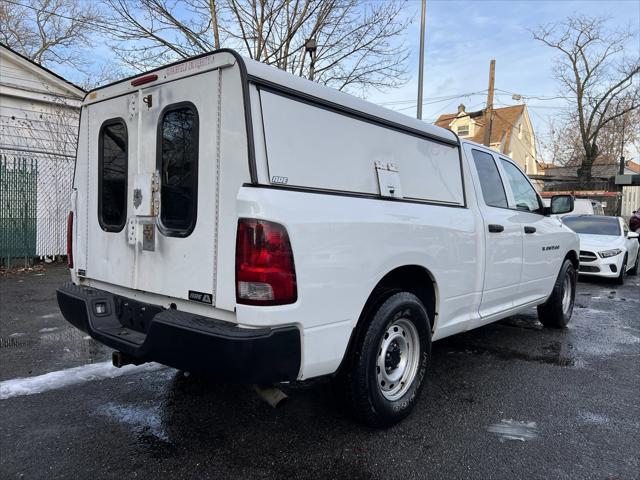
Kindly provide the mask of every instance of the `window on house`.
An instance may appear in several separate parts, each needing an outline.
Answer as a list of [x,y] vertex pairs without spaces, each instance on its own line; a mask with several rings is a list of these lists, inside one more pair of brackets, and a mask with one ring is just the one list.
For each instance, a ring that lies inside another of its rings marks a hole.
[[477,150],[473,150],[473,156],[476,169],[477,170],[485,203],[488,206],[507,208],[508,205],[504,188],[500,175],[495,162],[493,156],[485,152]]
[[172,236],[188,236],[195,226],[197,210],[197,180],[199,128],[198,114],[194,105],[190,103],[181,103],[169,107],[165,110],[160,119],[159,130],[158,166],[160,173],[161,192],[160,227],[164,234]]
[[101,127],[99,134],[98,199],[98,217],[102,229],[109,232],[121,232],[126,222],[128,150],[127,145],[127,128],[123,119],[113,119],[105,122]]
[[469,136],[469,125],[461,125],[457,127],[457,134],[460,136]]

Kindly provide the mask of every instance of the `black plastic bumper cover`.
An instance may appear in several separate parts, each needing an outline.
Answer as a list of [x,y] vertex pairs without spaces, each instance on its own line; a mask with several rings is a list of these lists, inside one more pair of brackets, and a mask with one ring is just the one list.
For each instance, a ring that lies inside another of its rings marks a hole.
[[[176,310],[161,310],[152,317],[146,328],[146,332],[135,331],[120,324],[116,311],[122,299],[108,292],[88,287],[77,286],[70,282],[61,286],[57,291],[58,304],[65,319],[100,342],[125,354],[138,361],[155,361],[175,368],[206,373],[215,377],[236,382],[257,383],[267,383],[296,380],[299,371],[301,358],[300,333],[295,326],[254,329],[239,328],[234,324]],[[97,315],[95,307],[96,303],[103,303],[107,306],[105,314]],[[136,305],[146,305],[132,300]],[[159,308],[149,304],[150,308]]]

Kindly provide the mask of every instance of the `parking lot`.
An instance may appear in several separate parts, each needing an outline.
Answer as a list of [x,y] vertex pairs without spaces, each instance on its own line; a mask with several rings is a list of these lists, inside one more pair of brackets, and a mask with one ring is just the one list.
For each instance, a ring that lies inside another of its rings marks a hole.
[[[111,352],[64,322],[55,303],[55,287],[67,279],[67,270],[59,265],[42,269],[6,274],[0,281],[0,478],[333,478],[624,479],[640,478],[640,285],[638,277],[629,277],[624,287],[593,280],[579,282],[573,319],[567,331],[543,330],[534,311],[435,343],[429,381],[413,414],[401,424],[385,431],[374,431],[353,423],[333,397],[327,379],[284,388],[290,399],[276,410],[261,400],[250,386],[221,385],[153,364],[114,372],[107,364]],[[38,381],[15,380],[32,376]]]

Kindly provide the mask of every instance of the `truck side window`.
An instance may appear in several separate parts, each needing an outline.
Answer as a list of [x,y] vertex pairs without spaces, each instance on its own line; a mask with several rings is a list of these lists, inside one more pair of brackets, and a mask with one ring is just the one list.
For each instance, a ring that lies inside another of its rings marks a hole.
[[98,218],[102,229],[109,232],[120,232],[126,223],[127,175],[128,160],[127,143],[127,130],[125,122],[120,119],[107,120],[102,126],[99,133],[98,202]]
[[505,190],[498,170],[492,155],[478,150],[472,150],[474,161],[478,174],[485,203],[489,206],[508,208]]
[[533,212],[538,213],[542,213],[543,208],[538,197],[537,193],[523,173],[513,164],[507,160],[500,158],[513,193],[517,210]]
[[160,212],[161,228],[164,233],[171,236],[188,236],[195,226],[197,210],[197,180],[199,128],[198,114],[194,104],[184,102],[167,107],[160,118],[158,141],[158,166],[160,174],[161,192],[161,205]]

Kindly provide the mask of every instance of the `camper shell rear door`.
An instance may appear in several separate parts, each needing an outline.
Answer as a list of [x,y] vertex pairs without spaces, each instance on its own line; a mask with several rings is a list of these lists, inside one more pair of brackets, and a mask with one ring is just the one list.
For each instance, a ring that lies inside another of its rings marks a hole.
[[[219,131],[219,96],[222,68],[181,76],[172,81],[165,72],[159,72],[160,82],[90,105],[87,112],[89,145],[87,213],[88,217],[86,277],[115,285],[215,306],[219,162],[217,146]],[[118,225],[112,228],[104,222],[105,211],[118,220]],[[124,211],[121,223],[118,216],[119,202],[123,203]],[[113,133],[124,136],[113,141]]]

